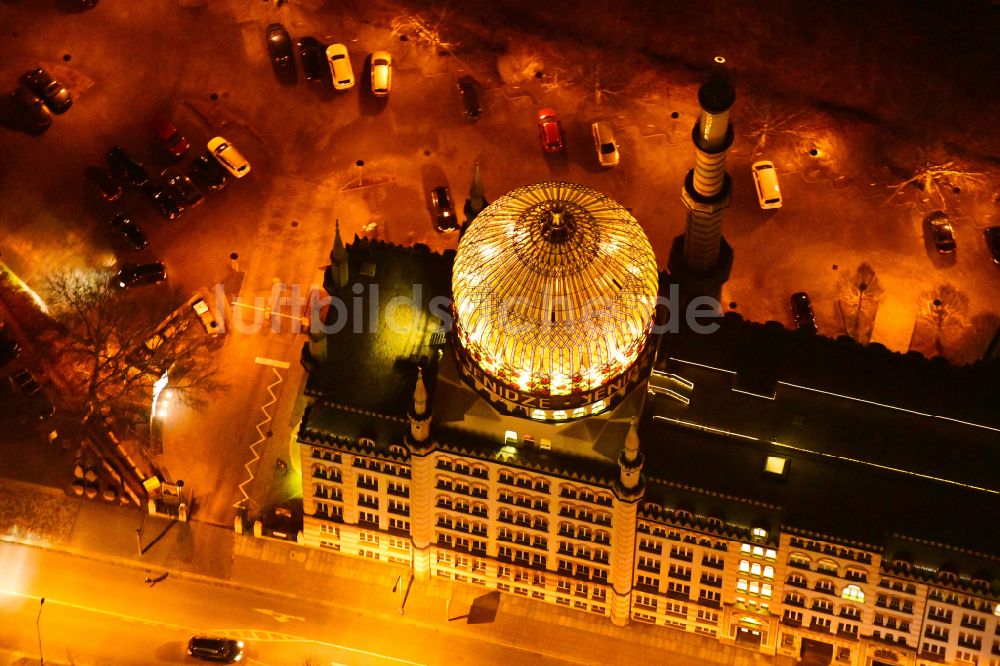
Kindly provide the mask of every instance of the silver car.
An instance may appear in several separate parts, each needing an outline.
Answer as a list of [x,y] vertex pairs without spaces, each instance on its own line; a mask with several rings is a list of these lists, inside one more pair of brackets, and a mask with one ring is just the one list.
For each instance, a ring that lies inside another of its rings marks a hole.
[[592,124],[592,133],[599,162],[602,167],[613,167],[619,165],[619,152],[612,127],[609,122],[599,121]]

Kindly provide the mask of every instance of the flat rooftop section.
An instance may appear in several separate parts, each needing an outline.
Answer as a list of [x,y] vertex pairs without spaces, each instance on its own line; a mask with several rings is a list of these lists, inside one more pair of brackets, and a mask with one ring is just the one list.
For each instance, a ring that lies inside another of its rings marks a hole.
[[[754,324],[729,317],[721,330],[711,335],[674,334],[663,341],[668,358],[657,363],[658,370],[690,382],[693,386],[678,391],[690,400],[690,405],[659,393],[648,404],[641,433],[649,476],[783,507],[788,526],[880,545],[893,533],[1000,556],[1000,536],[986,517],[1000,515],[1000,406],[997,364],[955,368],[934,362]],[[790,462],[784,479],[764,474],[764,462],[768,455],[784,457]],[[741,382],[740,373],[766,380]]]
[[[328,402],[377,413],[404,416],[411,405],[418,363],[430,369],[423,374],[432,391],[436,355],[432,347],[441,322],[431,314],[432,298],[449,298],[452,256],[431,253],[426,246],[404,247],[356,238],[347,248],[349,259],[349,284],[337,296],[345,306],[340,313],[344,324],[326,336],[326,360],[310,371],[305,392]],[[448,300],[437,311],[448,313]],[[333,306],[326,322],[334,322]]]

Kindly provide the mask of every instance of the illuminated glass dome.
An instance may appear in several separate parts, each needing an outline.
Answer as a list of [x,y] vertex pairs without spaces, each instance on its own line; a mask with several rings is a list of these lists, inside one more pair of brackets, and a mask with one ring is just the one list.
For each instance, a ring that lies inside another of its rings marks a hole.
[[564,396],[590,391],[604,385],[628,369],[644,349],[652,322],[658,287],[658,276],[654,253],[639,223],[619,204],[595,190],[574,184],[549,182],[517,189],[493,203],[478,215],[461,239],[454,265],[452,282],[457,336],[463,351],[480,369],[509,387],[535,395]]

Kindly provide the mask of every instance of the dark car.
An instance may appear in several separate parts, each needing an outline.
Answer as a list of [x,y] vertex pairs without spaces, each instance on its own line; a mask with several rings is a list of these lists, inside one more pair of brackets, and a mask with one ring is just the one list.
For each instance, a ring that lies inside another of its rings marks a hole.
[[153,183],[147,183],[142,189],[147,198],[161,214],[169,220],[173,220],[180,216],[183,211],[183,208],[165,187],[161,185]]
[[110,227],[120,233],[124,238],[130,247],[136,250],[140,250],[144,248],[148,245],[148,240],[145,234],[128,216],[123,213],[118,213],[111,218],[109,222]]
[[564,151],[564,140],[562,127],[556,111],[551,108],[544,108],[539,111],[537,116],[539,135],[539,139],[543,148],[546,153],[558,153]]
[[12,101],[20,117],[22,123],[31,130],[40,132],[45,130],[52,124],[52,114],[42,99],[26,88],[18,87],[11,95]]
[[279,23],[273,23],[268,26],[266,32],[266,40],[268,53],[274,66],[284,69],[294,67],[294,62],[292,45],[292,41],[287,31],[283,25]]
[[939,210],[929,213],[925,219],[925,225],[930,233],[934,245],[938,252],[943,254],[954,252],[956,248],[956,242],[954,233],[954,229],[947,214],[942,211]]
[[198,659],[228,663],[232,663],[242,659],[244,642],[231,639],[212,637],[196,636],[189,639],[187,654]]
[[456,213],[449,188],[444,186],[435,188],[431,192],[431,200],[437,228],[440,231],[445,232],[457,230],[459,227],[456,217]]
[[107,154],[106,159],[113,173],[121,180],[137,188],[141,188],[149,182],[149,176],[142,164],[132,158],[119,146],[114,146]]
[[186,154],[190,146],[188,139],[182,135],[176,126],[167,119],[159,116],[150,121],[149,127],[165,150],[172,156],[179,159]]
[[24,74],[21,78],[21,84],[43,99],[46,106],[55,114],[65,113],[72,105],[72,98],[67,88],[55,79],[44,69],[40,67]]
[[164,182],[174,199],[179,201],[184,208],[193,208],[201,204],[204,199],[204,195],[201,191],[192,181],[189,177],[181,173],[175,169],[170,168],[163,171],[162,175]]
[[817,328],[813,310],[809,296],[806,292],[797,292],[791,295],[791,307],[796,328],[811,333],[817,333]]
[[325,48],[319,41],[312,37],[307,36],[300,39],[298,43],[298,49],[306,79],[314,83],[319,83],[323,81],[329,70],[326,59],[325,52]]
[[19,356],[21,348],[17,342],[13,340],[2,340],[0,343],[0,367],[2,367],[9,363]]
[[474,121],[478,120],[482,112],[479,97],[478,83],[470,76],[463,76],[458,81],[458,87],[463,103],[465,116]]
[[106,170],[96,165],[88,165],[84,170],[84,175],[87,181],[93,190],[103,198],[108,201],[116,201],[122,196],[122,187]]
[[984,235],[987,246],[991,254],[994,263],[1000,265],[1000,226],[992,226],[984,229]]
[[166,269],[162,262],[154,262],[143,264],[132,264],[123,266],[117,275],[116,280],[119,287],[126,288],[149,284],[155,284],[165,280],[167,276]]
[[217,191],[223,189],[227,181],[226,173],[219,163],[211,156],[207,154],[201,154],[193,162],[189,170],[188,175],[200,188],[212,191]]

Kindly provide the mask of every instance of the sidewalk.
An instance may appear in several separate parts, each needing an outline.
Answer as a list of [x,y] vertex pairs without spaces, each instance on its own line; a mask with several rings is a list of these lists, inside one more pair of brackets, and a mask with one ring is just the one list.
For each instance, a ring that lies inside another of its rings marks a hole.
[[[693,666],[716,664],[792,664],[791,660],[719,644],[716,640],[666,628],[634,623],[626,628],[614,627],[608,619],[467,584],[437,579],[422,583],[414,581],[406,599],[404,617],[399,616],[400,595],[391,591],[399,576],[405,587],[410,575],[406,568],[362,560],[288,543],[236,534],[229,529],[201,522],[177,523],[145,515],[136,509],[71,499],[59,490],[17,481],[0,480],[0,539],[49,548],[136,569],[161,571],[218,585],[230,585],[368,615],[390,622],[401,621],[447,634],[473,636],[502,645],[515,646],[544,655],[585,664],[681,663]],[[500,599],[494,619],[481,607]],[[141,525],[143,553],[140,557],[136,531]],[[482,597],[475,612],[468,616],[475,599]]]

